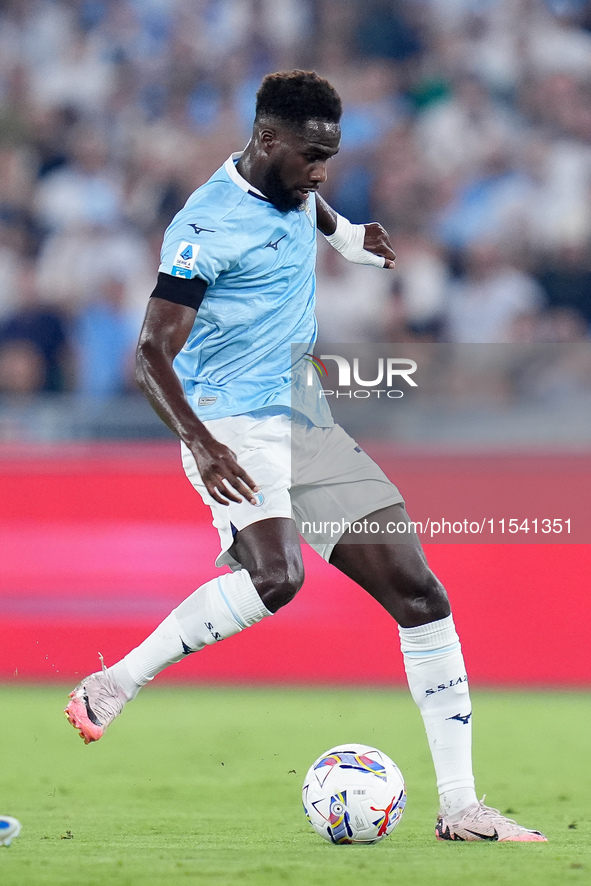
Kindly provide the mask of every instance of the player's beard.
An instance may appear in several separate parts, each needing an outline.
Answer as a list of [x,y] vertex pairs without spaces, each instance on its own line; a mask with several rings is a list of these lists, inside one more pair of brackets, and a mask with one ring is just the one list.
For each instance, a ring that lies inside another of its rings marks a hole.
[[286,212],[297,209],[302,205],[302,199],[295,195],[293,191],[286,189],[282,181],[280,173],[277,164],[271,163],[267,168],[264,176],[263,185],[261,189],[265,195],[278,210],[282,212]]

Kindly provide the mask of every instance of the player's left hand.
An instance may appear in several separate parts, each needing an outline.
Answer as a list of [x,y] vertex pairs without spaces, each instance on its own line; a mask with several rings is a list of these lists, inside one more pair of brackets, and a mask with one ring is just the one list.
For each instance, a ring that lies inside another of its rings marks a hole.
[[364,225],[365,233],[363,248],[367,251],[384,258],[384,269],[393,269],[395,266],[395,260],[396,256],[393,250],[389,235],[379,222],[373,222]]

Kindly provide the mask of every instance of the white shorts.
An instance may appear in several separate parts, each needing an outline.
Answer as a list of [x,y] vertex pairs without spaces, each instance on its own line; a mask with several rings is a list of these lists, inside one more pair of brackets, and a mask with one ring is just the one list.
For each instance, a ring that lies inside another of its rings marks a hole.
[[259,415],[251,413],[203,422],[211,434],[235,453],[238,462],[259,487],[258,503],[253,505],[246,501],[221,505],[209,495],[198,471],[193,455],[185,444],[181,444],[183,466],[189,480],[212,511],[213,523],[220,535],[221,551],[215,565],[240,566],[228,553],[237,532],[258,521],[278,517],[292,518],[306,541],[328,562],[340,535],[332,529],[330,539],[305,527],[358,521],[380,509],[403,502],[400,492],[379,467],[340,426],[316,427],[305,420],[293,421],[285,414]]

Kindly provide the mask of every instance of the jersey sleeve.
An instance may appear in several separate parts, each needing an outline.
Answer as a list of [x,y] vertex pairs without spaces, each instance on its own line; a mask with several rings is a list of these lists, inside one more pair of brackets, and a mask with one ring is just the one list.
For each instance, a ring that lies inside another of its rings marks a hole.
[[230,269],[239,259],[236,238],[231,236],[226,227],[219,219],[205,217],[201,214],[191,213],[191,217],[198,217],[198,222],[188,222],[186,211],[182,210],[166,230],[161,253],[161,262],[158,272],[188,279],[201,278],[211,287],[220,274]]

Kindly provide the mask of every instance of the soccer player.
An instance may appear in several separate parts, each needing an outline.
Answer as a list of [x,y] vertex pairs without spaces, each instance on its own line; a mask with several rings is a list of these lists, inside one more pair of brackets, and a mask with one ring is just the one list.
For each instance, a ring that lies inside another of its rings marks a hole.
[[0,846],[10,846],[13,839],[19,836],[21,829],[21,823],[15,818],[8,816],[0,815]]
[[[342,518],[350,523],[365,518],[381,525],[408,520],[401,494],[380,469],[333,420],[322,396],[305,397],[307,358],[317,335],[314,314],[316,228],[349,260],[391,269],[396,259],[388,236],[380,224],[354,225],[333,211],[316,192],[326,179],[328,162],[339,150],[342,103],[333,86],[311,71],[268,74],[259,88],[252,137],[243,152],[234,154],[189,199],[165,232],[157,283],[149,301],[137,353],[137,381],[161,419],[180,437],[185,472],[211,509],[222,547],[216,565],[229,565],[232,571],[208,581],[177,606],[148,638],[119,662],[84,679],[72,692],[65,714],[87,743],[97,740],[130,699],[162,669],[277,612],[295,596],[304,578],[298,529],[304,522]],[[471,762],[471,707],[465,667],[446,592],[428,566],[417,537],[406,543],[363,543],[346,532],[339,538],[311,541],[318,553],[371,594],[396,619],[410,690],[422,714],[435,767],[441,807],[435,833],[439,840],[543,841],[543,834],[520,826],[477,800]],[[301,454],[294,460],[301,476],[292,478],[291,451]]]

